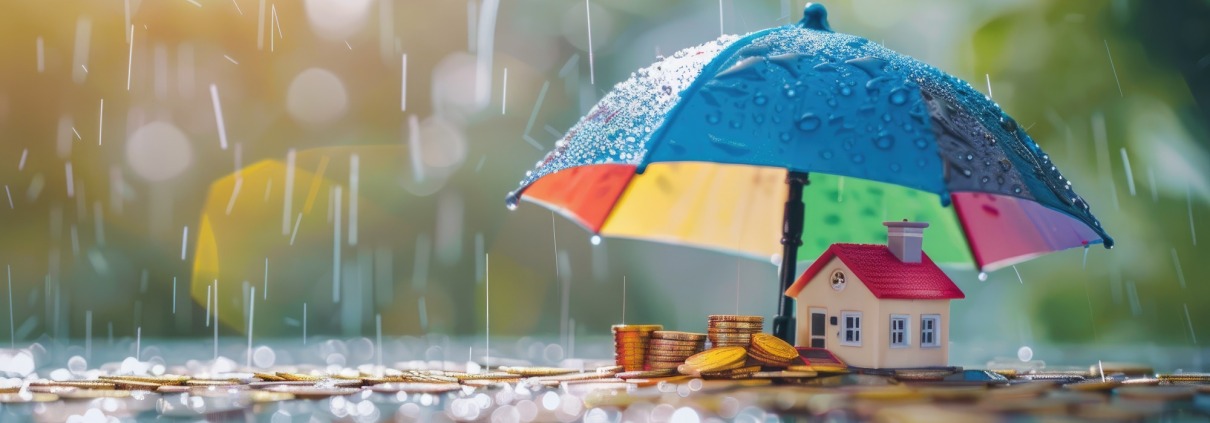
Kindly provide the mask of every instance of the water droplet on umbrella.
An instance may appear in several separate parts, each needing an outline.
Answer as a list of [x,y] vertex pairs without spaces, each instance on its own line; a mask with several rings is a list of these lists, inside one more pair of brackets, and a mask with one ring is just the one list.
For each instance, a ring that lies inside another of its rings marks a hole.
[[990,178],[988,176],[984,176],[981,178],[981,182],[985,184],[989,182],[990,182]]
[[891,171],[896,173],[900,172],[901,168],[901,165],[897,163],[893,163],[889,166]]
[[740,120],[732,120],[729,122],[729,126],[734,129],[740,129],[742,126],[742,121]]
[[806,113],[800,117],[797,126],[800,130],[807,131],[813,131],[819,128],[822,123],[821,119],[816,116],[812,113]]
[[962,171],[963,175],[968,177],[972,176],[972,171],[968,169],[963,169]]
[[762,95],[758,95],[753,98],[753,100],[754,104],[759,105],[765,105],[767,102],[767,98]]
[[884,113],[882,116],[882,121],[887,123],[891,122],[893,118],[892,117],[890,113]]
[[840,93],[845,96],[848,96],[852,94],[852,90],[848,87],[847,86],[841,88]]
[[928,144],[927,140],[926,140],[922,138],[917,138],[914,142],[914,143],[918,148],[923,149],[927,148]]
[[794,98],[796,95],[796,94],[795,90],[791,89],[787,89],[785,92],[786,97],[790,98]]
[[864,162],[864,155],[860,154],[852,154],[851,159],[854,163],[858,163],[859,164]]
[[601,242],[601,237],[598,235],[593,235],[590,240],[592,245],[599,245]]
[[891,91],[889,98],[890,103],[896,105],[902,105],[906,103],[907,99],[907,95],[906,91],[902,88],[897,88]]
[[1013,185],[1012,190],[1012,192],[1017,194],[1021,193],[1023,189],[1022,188],[1020,185]]
[[779,135],[779,139],[784,143],[790,141],[791,139],[790,133],[782,132]]
[[892,135],[886,133],[882,133],[874,140],[875,146],[880,149],[884,150],[888,150],[892,148],[894,144],[894,139]]
[[764,122],[765,118],[763,114],[753,114],[753,121],[758,124],[762,124]]
[[829,106],[834,108],[838,106],[838,101],[833,98],[829,98],[826,102]]
[[716,124],[720,121],[720,117],[718,113],[717,112],[715,113],[711,113],[706,115],[706,121],[711,124]]
[[826,159],[824,160],[829,160],[833,158],[834,154],[831,150],[821,150],[819,154],[821,158]]
[[986,281],[988,278],[988,274],[985,272],[980,272],[978,275],[978,279],[981,281]]
[[1006,116],[1001,118],[1001,125],[1003,129],[1011,133],[1015,133],[1018,128],[1016,121],[1009,117]]
[[973,154],[968,153],[965,157],[966,160],[969,161],[973,160],[974,157]]

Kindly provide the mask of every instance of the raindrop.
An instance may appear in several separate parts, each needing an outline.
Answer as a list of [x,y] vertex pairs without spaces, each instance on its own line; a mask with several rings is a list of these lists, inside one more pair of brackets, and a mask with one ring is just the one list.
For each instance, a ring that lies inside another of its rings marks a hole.
[[973,160],[974,157],[973,154],[968,153],[965,157],[966,160],[969,161]]
[[719,114],[716,111],[715,113],[711,113],[706,115],[706,121],[711,124],[717,124],[720,120]]
[[789,98],[793,98],[797,95],[796,94],[795,90],[791,89],[787,89],[785,92],[786,97]]
[[925,139],[921,138],[917,138],[914,142],[914,143],[918,148],[923,149],[927,148],[928,144],[928,143]]
[[821,158],[828,160],[832,159],[834,154],[831,150],[823,150],[819,153]]
[[590,240],[592,245],[600,245],[601,241],[601,237],[598,235],[593,235]]
[[834,108],[838,106],[838,102],[833,98],[829,98],[826,102],[829,106]]
[[797,126],[800,130],[807,131],[813,131],[819,128],[822,123],[821,119],[816,116],[812,113],[807,113],[802,115],[798,121]]
[[898,173],[901,169],[901,165],[897,163],[892,163],[890,166],[890,171]]
[[907,99],[907,92],[902,88],[896,88],[890,92],[889,100],[891,104],[896,105],[902,105],[906,103]]
[[759,106],[761,106],[767,104],[767,98],[763,95],[756,95],[753,99],[753,103]]
[[859,164],[864,162],[864,155],[860,154],[854,154],[851,156],[851,160],[855,163]]
[[893,118],[892,117],[890,113],[884,113],[882,116],[882,121],[887,123],[891,122]]
[[988,274],[985,272],[980,272],[978,275],[978,279],[981,281],[986,281],[988,278]]
[[729,126],[733,129],[738,129],[742,128],[742,120],[732,120],[729,122]]
[[1013,185],[1012,190],[1012,192],[1016,194],[1020,194],[1022,191],[1023,190],[1021,186],[1019,185]]
[[787,142],[791,140],[791,138],[790,134],[785,132],[781,132],[779,135],[780,140],[784,143],[785,142]]
[[518,198],[516,193],[514,192],[508,194],[506,198],[506,208],[509,210],[516,210],[518,206]]
[[852,89],[846,86],[841,88],[840,93],[845,96],[848,96],[852,94]]

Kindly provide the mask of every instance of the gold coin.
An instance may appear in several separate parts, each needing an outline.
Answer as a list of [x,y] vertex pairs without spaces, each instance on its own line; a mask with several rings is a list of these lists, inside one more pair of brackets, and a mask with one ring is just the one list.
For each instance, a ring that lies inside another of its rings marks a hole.
[[[117,389],[132,390],[137,390],[156,391],[159,387],[165,385],[154,383],[129,380],[115,380],[114,384]],[[176,385],[168,385],[172,387]]]
[[1158,379],[1167,381],[1178,382],[1210,382],[1210,373],[1176,373],[1172,374],[1160,374],[1156,376]]
[[319,381],[323,379],[322,377],[311,375],[297,373],[275,372],[276,376],[289,381]]
[[734,369],[701,373],[701,377],[720,378],[728,378],[738,376],[746,376],[760,371],[762,366],[756,365],[750,366],[739,367]]
[[685,363],[695,368],[698,372],[724,370],[741,366],[747,357],[747,353],[745,349],[740,347],[725,347],[708,350],[701,352],[687,358]]
[[680,362],[676,363],[671,363],[657,362],[655,363],[651,363],[646,366],[647,369],[653,371],[663,371],[670,370],[675,371],[684,364]]
[[1107,380],[1103,381],[1093,379],[1095,380],[1087,380],[1063,385],[1064,389],[1076,391],[1108,391],[1120,385],[1120,382],[1113,380]]
[[130,381],[150,383],[161,385],[180,385],[191,378],[187,376],[172,375],[154,376],[138,376],[116,375],[114,376],[99,376],[98,379],[109,381]]
[[708,320],[712,322],[763,322],[763,316],[739,315],[709,315]]
[[29,386],[54,386],[71,387],[81,389],[114,389],[115,385],[110,382],[95,380],[82,380],[60,381],[38,380],[40,381],[31,381]]
[[573,373],[577,370],[564,368],[550,367],[535,367],[513,366],[501,366],[499,370],[509,373],[515,374],[526,377],[537,376],[547,376]]
[[0,393],[0,404],[28,403],[35,402],[51,402],[59,400],[59,396],[55,394],[31,392],[24,393]]
[[611,330],[616,333],[621,332],[650,332],[664,329],[662,325],[654,325],[650,324],[644,325],[628,325],[620,324],[611,326]]
[[681,340],[686,341],[700,341],[705,339],[706,334],[677,331],[665,331],[661,330],[652,332],[652,338],[655,339]]
[[240,385],[240,383],[235,381],[229,380],[219,380],[197,379],[186,380],[185,383],[186,386],[227,386]]
[[621,372],[614,375],[618,378],[623,379],[639,379],[673,376],[677,374],[674,367],[670,368],[655,370],[638,371],[628,372]]
[[15,393],[19,392],[22,388],[22,384],[18,382],[19,383],[10,383],[4,382],[0,384],[0,394]]
[[749,357],[754,360],[766,366],[771,367],[786,367],[790,365],[792,361],[782,360],[779,358],[770,357],[760,354],[753,352],[749,352]]
[[292,394],[294,397],[302,399],[322,399],[337,396],[343,396],[355,394],[363,390],[356,388],[321,387],[313,386],[290,386],[278,386],[268,389],[274,392],[282,392]]
[[468,374],[457,377],[459,381],[480,380],[503,381],[513,381],[521,378],[520,375],[504,372],[488,372],[490,373]]
[[753,348],[772,357],[779,358],[783,361],[787,361],[800,357],[796,348],[785,341],[772,335],[764,333],[757,333],[750,336]]
[[595,369],[595,372],[603,374],[615,374],[623,370],[619,366],[602,366]]
[[712,321],[708,323],[708,327],[712,329],[743,329],[747,330],[754,329],[758,330],[763,329],[763,322],[750,322],[728,321]]
[[286,379],[271,373],[262,373],[256,372],[252,374],[258,378],[264,381],[285,381]]
[[657,352],[670,352],[674,353],[691,352],[695,353],[700,352],[705,349],[705,345],[696,345],[694,346],[656,346],[650,347],[647,351],[648,353]]
[[661,339],[653,339],[647,344],[650,346],[692,346],[703,345],[708,338],[704,334],[702,339],[689,341],[683,340]]
[[63,399],[86,399],[109,398],[126,398],[132,396],[132,391],[111,389],[81,389],[72,391],[59,393],[59,397]]
[[384,393],[406,392],[411,393],[440,393],[454,391],[461,389],[461,385],[454,383],[397,383],[391,383],[379,384],[370,386],[369,389],[375,392]]

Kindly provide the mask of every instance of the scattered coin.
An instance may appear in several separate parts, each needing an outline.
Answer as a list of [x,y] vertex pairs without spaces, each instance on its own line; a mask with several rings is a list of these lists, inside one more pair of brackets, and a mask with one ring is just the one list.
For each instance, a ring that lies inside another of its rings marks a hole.
[[509,373],[519,375],[524,377],[541,376],[548,376],[572,373],[577,372],[573,369],[571,369],[552,367],[532,367],[510,366],[501,366],[499,370]]
[[617,373],[615,376],[621,379],[630,379],[651,378],[673,376],[677,374],[674,367],[672,368],[655,370],[624,372]]
[[26,392],[24,393],[0,393],[0,404],[32,403],[35,402],[52,402],[60,399],[59,395],[47,393]]

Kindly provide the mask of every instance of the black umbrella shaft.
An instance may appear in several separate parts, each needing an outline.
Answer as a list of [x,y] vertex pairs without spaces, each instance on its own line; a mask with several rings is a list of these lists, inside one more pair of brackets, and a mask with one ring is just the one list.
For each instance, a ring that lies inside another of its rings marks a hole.
[[784,210],[782,242],[783,248],[782,261],[779,271],[780,290],[778,292],[779,300],[778,313],[773,322],[773,334],[779,338],[793,344],[795,340],[795,320],[794,299],[784,294],[795,281],[798,249],[802,244],[804,205],[802,201],[803,187],[809,184],[808,172],[791,172],[787,174],[788,195]]

